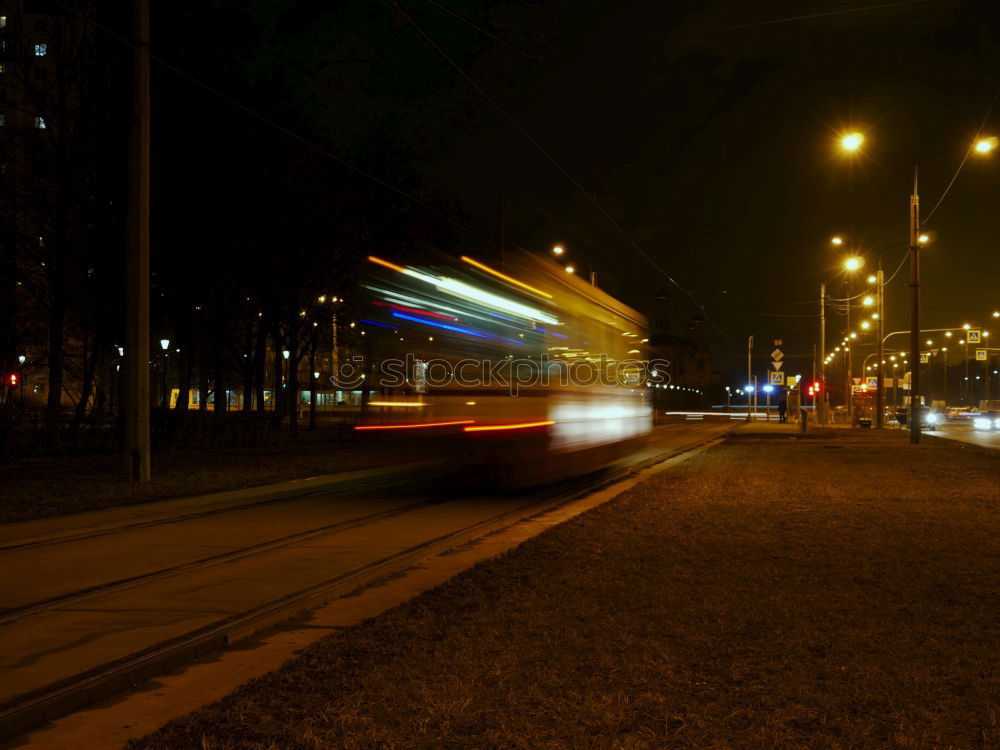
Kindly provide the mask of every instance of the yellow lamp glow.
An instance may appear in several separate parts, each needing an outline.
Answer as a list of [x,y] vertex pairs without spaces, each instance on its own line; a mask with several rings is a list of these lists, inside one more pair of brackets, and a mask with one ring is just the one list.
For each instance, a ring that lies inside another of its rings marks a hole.
[[843,136],[840,141],[841,146],[845,151],[852,152],[856,151],[861,147],[864,142],[864,136],[856,131]]

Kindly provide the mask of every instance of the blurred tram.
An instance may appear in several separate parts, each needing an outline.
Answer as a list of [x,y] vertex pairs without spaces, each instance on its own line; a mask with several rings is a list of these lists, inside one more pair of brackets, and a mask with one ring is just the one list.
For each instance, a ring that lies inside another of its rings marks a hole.
[[652,414],[647,391],[646,320],[641,314],[551,262],[525,253],[509,258],[500,269],[468,256],[433,266],[403,266],[388,258],[369,256],[370,274],[363,285],[364,316],[358,323],[366,335],[366,396],[356,430],[380,441],[395,435],[446,437],[457,473],[491,483],[512,486],[550,481],[607,467],[632,450],[651,428]]

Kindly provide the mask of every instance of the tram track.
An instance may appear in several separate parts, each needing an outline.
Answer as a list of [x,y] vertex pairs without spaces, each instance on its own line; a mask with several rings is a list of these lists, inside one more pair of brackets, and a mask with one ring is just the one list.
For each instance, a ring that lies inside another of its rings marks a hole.
[[[550,486],[523,495],[524,502],[409,545],[345,571],[299,587],[236,614],[216,618],[214,622],[121,657],[13,697],[0,706],[0,738],[9,737],[108,696],[137,683],[281,623],[389,575],[400,573],[420,560],[464,544],[613,485],[647,467],[697,451],[733,430],[729,429],[678,430],[651,441],[634,461],[569,483],[557,490]],[[52,616],[111,594],[152,587],[158,582],[245,561],[273,551],[367,527],[392,519],[398,521],[432,507],[446,505],[449,501],[434,498],[290,534],[201,559],[25,605],[0,614],[0,628],[29,624],[31,616]],[[187,515],[173,519],[176,524],[187,519]]]

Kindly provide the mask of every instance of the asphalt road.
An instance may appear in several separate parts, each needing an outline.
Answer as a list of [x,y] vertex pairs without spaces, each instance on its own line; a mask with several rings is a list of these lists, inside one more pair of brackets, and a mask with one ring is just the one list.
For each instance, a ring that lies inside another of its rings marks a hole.
[[[5,646],[0,655],[0,706],[17,705],[25,696],[46,692],[51,686],[123,661],[143,651],[282,600],[319,583],[343,577],[441,537],[538,504],[542,495],[556,496],[558,489],[484,497],[451,497],[384,487],[365,493],[354,490],[222,507],[207,496],[203,510],[186,501],[168,501],[0,528],[0,561],[6,574],[0,580],[0,639]],[[680,451],[731,428],[728,423],[671,424],[656,429],[634,460]],[[31,533],[18,539],[19,527]]]
[[929,433],[942,437],[996,449],[1000,447],[1000,429],[986,430],[975,429],[970,420],[953,420],[941,423],[935,432]]

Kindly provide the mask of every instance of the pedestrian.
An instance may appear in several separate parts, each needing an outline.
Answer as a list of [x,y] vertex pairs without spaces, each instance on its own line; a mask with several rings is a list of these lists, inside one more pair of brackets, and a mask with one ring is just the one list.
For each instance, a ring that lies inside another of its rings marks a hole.
[[779,402],[778,406],[779,418],[779,423],[786,423],[787,419],[786,415],[787,409],[787,402],[783,397]]

